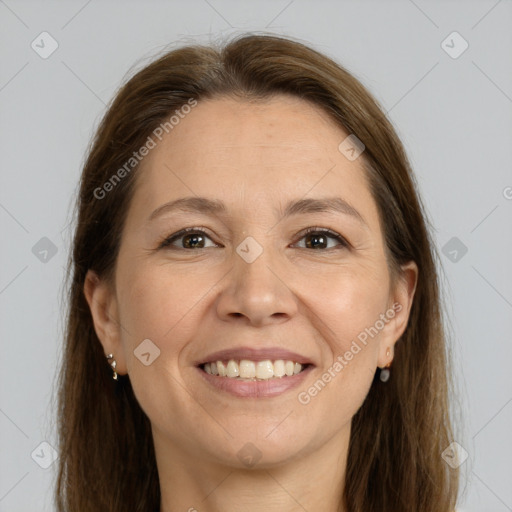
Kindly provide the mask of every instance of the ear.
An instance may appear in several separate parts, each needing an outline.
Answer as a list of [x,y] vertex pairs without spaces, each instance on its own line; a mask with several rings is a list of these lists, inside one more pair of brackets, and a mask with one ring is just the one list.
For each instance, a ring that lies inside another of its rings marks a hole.
[[112,354],[116,362],[116,372],[119,374],[127,374],[126,365],[122,346],[120,333],[121,327],[118,320],[118,313],[117,300],[110,284],[105,281],[100,279],[94,271],[89,270],[86,275],[84,286],[84,293],[90,309],[93,320],[95,331],[99,340],[103,347],[105,355]]
[[393,361],[394,353],[394,346],[404,332],[407,326],[416,288],[418,277],[418,268],[415,262],[411,261],[401,267],[400,275],[396,278],[396,282],[394,288],[390,294],[390,304],[386,316],[389,320],[384,329],[380,341],[378,366],[382,368]]

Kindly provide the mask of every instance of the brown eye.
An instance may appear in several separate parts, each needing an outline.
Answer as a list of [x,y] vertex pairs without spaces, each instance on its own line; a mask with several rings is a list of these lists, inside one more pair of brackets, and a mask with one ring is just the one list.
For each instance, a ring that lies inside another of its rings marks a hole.
[[[301,240],[305,240],[305,244],[301,248],[311,249],[315,250],[324,249],[328,250],[331,249],[348,247],[348,244],[344,238],[337,233],[330,230],[313,228],[309,228],[302,236]],[[333,240],[339,242],[336,244],[330,243],[329,240]]]
[[203,231],[195,228],[187,228],[166,238],[160,245],[159,248],[191,249],[201,249],[218,246],[212,242],[212,245],[208,246],[206,245],[207,241],[212,239]]
[[314,249],[319,248],[326,248],[328,244],[328,237],[324,234],[318,233],[307,234],[305,238],[307,239],[306,247]]
[[184,248],[204,248],[205,241],[205,237],[203,235],[199,234],[187,234],[182,237],[182,244]]

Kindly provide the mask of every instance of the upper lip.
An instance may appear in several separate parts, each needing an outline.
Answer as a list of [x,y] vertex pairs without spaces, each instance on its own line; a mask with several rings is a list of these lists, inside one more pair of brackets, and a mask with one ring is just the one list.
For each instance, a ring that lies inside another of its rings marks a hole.
[[197,361],[196,366],[215,361],[238,360],[242,360],[244,359],[254,361],[273,360],[289,360],[303,364],[313,364],[309,358],[289,350],[278,347],[261,348],[257,349],[249,347],[239,347],[235,348],[222,350],[212,353]]

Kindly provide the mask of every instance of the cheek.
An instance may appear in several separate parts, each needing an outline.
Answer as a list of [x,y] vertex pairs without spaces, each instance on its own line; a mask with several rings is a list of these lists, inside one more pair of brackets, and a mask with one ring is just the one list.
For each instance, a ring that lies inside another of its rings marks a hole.
[[119,297],[121,305],[120,313],[129,332],[139,338],[143,336],[157,340],[165,345],[167,339],[173,337],[172,332],[182,325],[187,323],[188,316],[199,305],[201,298],[210,287],[198,272],[193,273],[181,272],[177,269],[166,269],[165,264],[152,267],[133,268],[128,278],[120,284]]
[[[364,334],[379,321],[380,315],[386,311],[389,292],[389,281],[388,274],[385,268],[373,267],[367,267],[358,269],[350,268],[342,269],[317,280],[314,288],[309,287],[310,292],[303,294],[306,309],[310,309],[315,313],[311,318],[317,317],[315,324],[318,330],[329,343],[334,357],[350,349],[352,342],[357,339],[364,340]],[[375,339],[379,336],[375,335],[370,338]]]
[[[126,278],[119,281],[120,319],[123,327],[122,332],[123,342],[127,351],[133,351],[144,339],[150,339],[159,347],[171,367],[178,364],[179,351],[186,347],[188,341],[197,337],[201,321],[209,312],[204,310],[212,307],[216,293],[223,293],[222,289],[215,286],[225,273],[225,269],[216,271],[196,263],[193,269],[175,268],[165,265],[151,265],[132,266]],[[291,324],[304,324],[304,319],[330,348],[334,358],[350,349],[351,342],[374,325],[386,308],[389,286],[388,274],[385,267],[378,265],[348,265],[332,269],[319,268],[315,271],[296,272],[293,277],[289,276],[289,293],[294,293],[300,305],[297,314],[300,318],[291,318]]]
[[190,401],[180,366],[180,356],[191,340],[197,335],[201,305],[201,299],[213,283],[209,287],[199,275],[191,280],[186,273],[173,271],[161,265],[140,267],[134,265],[124,279],[119,279],[118,296],[120,306],[119,313],[122,326],[121,331],[121,338],[129,376],[137,401],[151,420],[162,426],[173,421],[173,411],[177,410],[188,411],[190,417],[197,413]]
[[334,435],[340,425],[348,423],[361,406],[369,391],[375,374],[379,351],[378,342],[381,330],[374,327],[381,326],[380,315],[387,311],[388,285],[387,272],[370,271],[367,267],[365,272],[346,271],[338,273],[325,280],[318,280],[315,294],[309,293],[308,309],[316,314],[311,314],[311,321],[320,337],[318,342],[324,344],[326,350],[323,366],[318,372],[315,380],[310,387],[300,390],[298,401],[307,413],[313,416],[329,418],[328,425],[323,424],[323,435],[330,434]]
[[149,372],[141,372],[146,368],[137,357],[145,345],[159,356],[149,367],[170,373],[174,379],[180,379],[180,368],[191,341],[197,338],[200,334],[206,307],[212,302],[209,292],[214,293],[216,283],[223,274],[218,275],[197,263],[192,270],[182,267],[163,264],[137,264],[133,262],[119,266],[118,286],[119,316],[122,327],[120,331],[128,371],[132,379],[139,379],[143,373],[145,379],[153,378]]

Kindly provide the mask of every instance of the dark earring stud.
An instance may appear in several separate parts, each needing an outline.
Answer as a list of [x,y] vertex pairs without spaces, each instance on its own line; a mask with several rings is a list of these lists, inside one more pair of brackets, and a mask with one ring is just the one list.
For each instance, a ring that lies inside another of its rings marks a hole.
[[389,370],[390,364],[387,365],[387,366],[380,370],[380,379],[382,382],[386,382],[389,380],[390,376],[390,368]]
[[[389,362],[385,367],[381,369],[379,378],[382,382],[386,382],[389,380],[390,376],[390,370],[391,362]],[[386,356],[389,357],[391,352],[389,347],[388,347],[386,352]]]

